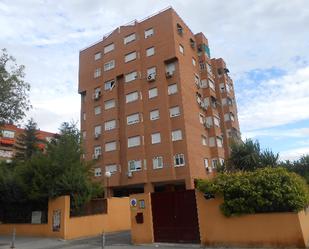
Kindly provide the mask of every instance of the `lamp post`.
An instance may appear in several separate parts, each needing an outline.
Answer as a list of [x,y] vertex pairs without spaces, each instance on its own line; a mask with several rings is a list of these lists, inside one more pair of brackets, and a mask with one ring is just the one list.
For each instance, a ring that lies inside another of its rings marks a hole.
[[109,197],[108,191],[109,179],[111,176],[111,172],[107,171],[105,173],[106,182],[105,187],[105,194],[104,192],[105,198],[107,198]]

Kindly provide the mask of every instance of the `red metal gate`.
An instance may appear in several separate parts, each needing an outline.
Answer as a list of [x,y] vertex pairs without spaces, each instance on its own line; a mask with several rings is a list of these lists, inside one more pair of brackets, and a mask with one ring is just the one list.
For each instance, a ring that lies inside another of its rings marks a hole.
[[151,193],[152,210],[153,220],[154,238],[155,242],[170,242],[193,243],[199,243],[200,241],[199,229],[195,194],[195,190],[187,190],[183,191]]

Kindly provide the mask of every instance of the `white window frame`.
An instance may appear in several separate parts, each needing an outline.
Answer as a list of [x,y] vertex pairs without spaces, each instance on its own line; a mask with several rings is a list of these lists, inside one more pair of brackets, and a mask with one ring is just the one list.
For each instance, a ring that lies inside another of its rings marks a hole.
[[136,92],[133,92],[126,94],[126,103],[130,103],[138,100],[139,96],[138,91],[134,91]]
[[216,147],[216,142],[215,137],[209,137],[208,142],[209,143],[209,147]]
[[127,146],[128,148],[137,147],[141,145],[141,136],[135,136],[131,137],[128,137],[127,142]]
[[179,52],[182,54],[184,54],[184,48],[180,43],[179,45]]
[[102,131],[102,126],[101,125],[97,125],[94,127],[94,131],[95,137],[97,135],[101,135]]
[[148,90],[148,92],[149,99],[150,99],[154,98],[158,96],[158,89],[159,88],[155,87]]
[[95,52],[94,59],[95,61],[101,59],[101,52],[97,52],[96,54]]
[[104,129],[105,131],[109,131],[115,129],[116,127],[116,121],[114,118],[113,120],[109,120],[104,123]]
[[173,74],[176,70],[176,62],[173,62],[166,64],[165,69],[166,73],[169,73],[170,75],[174,75]]
[[101,106],[97,106],[95,107],[94,108],[94,114],[96,115],[100,115],[101,113]]
[[115,108],[116,104],[116,103],[115,99],[112,99],[108,100],[104,102],[104,109],[107,110],[114,108]]
[[127,63],[131,61],[136,60],[137,56],[137,52],[136,51],[132,51],[134,52],[131,52],[125,55],[124,60],[125,63]]
[[102,172],[101,168],[97,167],[98,168],[94,168],[94,176],[97,177],[101,177],[102,176]]
[[113,69],[114,67],[115,69],[115,60],[111,60],[107,62],[104,64],[104,71],[108,71]]
[[133,33],[131,34],[130,34],[125,37],[124,38],[124,44],[127,44],[136,40],[136,35],[137,34]]
[[177,83],[172,84],[168,85],[168,95],[170,95],[177,94],[178,90],[178,86]]
[[176,129],[178,130],[173,130],[171,133],[171,137],[173,142],[175,141],[179,141],[183,139],[182,130],[180,129]]
[[154,29],[152,28],[150,28],[144,31],[144,35],[145,39],[146,39],[154,35]]
[[[128,172],[130,172],[141,171],[142,169],[142,160],[129,160],[128,163]],[[130,167],[133,166],[134,166],[134,168]]]
[[195,58],[192,58],[192,63],[194,67],[196,66],[196,62]]
[[104,84],[104,89],[105,91],[109,91],[113,89],[114,88],[116,83],[114,79],[112,80],[106,81]]
[[116,141],[112,141],[110,142],[106,142],[105,145],[105,152],[109,152],[117,150],[117,145]]
[[136,80],[138,77],[138,73],[136,71],[132,71],[134,72],[131,72],[125,75],[125,83],[126,83]]
[[146,49],[146,56],[149,57],[154,55],[155,53],[155,47],[149,47],[151,48]]
[[[180,153],[178,153],[174,155],[174,167],[180,167],[185,165],[185,158],[184,154]],[[182,160],[182,163],[179,164],[179,160]]]
[[94,72],[94,78],[97,78],[101,76],[101,68],[96,68]]
[[147,79],[148,77],[149,76],[156,76],[156,67],[150,67],[152,68],[148,68],[147,71]]
[[180,108],[179,106],[176,106],[169,108],[170,116],[171,118],[176,117],[181,115]]
[[205,135],[201,135],[201,141],[203,146],[207,146],[207,137]]
[[132,125],[140,122],[140,114],[138,113],[133,113],[135,114],[131,114],[127,116],[127,125]]
[[4,130],[0,131],[3,137],[6,138],[14,138],[15,136],[15,132],[10,130]]
[[95,146],[94,149],[94,155],[98,157],[98,156],[102,155],[102,147],[100,146]]
[[151,144],[156,144],[161,143],[161,136],[160,132],[156,132],[158,133],[152,133],[151,136]]
[[153,158],[152,161],[153,165],[153,169],[162,169],[163,167],[163,157],[161,156],[157,156]]
[[111,172],[109,173],[114,174],[118,171],[118,167],[117,164],[109,164],[105,166],[105,172]]
[[112,43],[110,44],[105,46],[104,49],[104,54],[106,54],[114,50],[115,46],[114,43]]
[[[158,120],[160,118],[160,114],[159,109],[155,109],[155,110],[150,111],[150,119],[151,121]],[[157,114],[159,115],[154,115]]]

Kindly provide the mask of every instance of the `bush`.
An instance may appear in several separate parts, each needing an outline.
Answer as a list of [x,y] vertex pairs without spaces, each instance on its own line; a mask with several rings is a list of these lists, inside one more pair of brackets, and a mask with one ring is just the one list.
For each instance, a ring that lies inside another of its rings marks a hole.
[[197,183],[197,188],[201,191],[207,194],[211,194],[221,195],[224,199],[224,201],[220,208],[226,216],[257,213],[280,212],[297,212],[306,207],[309,203],[309,195],[307,185],[303,178],[294,173],[289,172],[283,168],[265,168],[250,172],[238,172],[230,174],[225,173],[219,174],[212,180],[199,180]]

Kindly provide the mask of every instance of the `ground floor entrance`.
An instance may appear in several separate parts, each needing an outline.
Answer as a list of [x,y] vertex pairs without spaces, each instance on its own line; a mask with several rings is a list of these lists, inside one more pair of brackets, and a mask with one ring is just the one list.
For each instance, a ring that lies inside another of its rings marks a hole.
[[196,201],[195,194],[195,190],[179,190],[181,191],[167,192],[156,192],[151,194],[151,199],[153,223],[154,240],[155,242],[184,243],[200,243],[200,237]]

